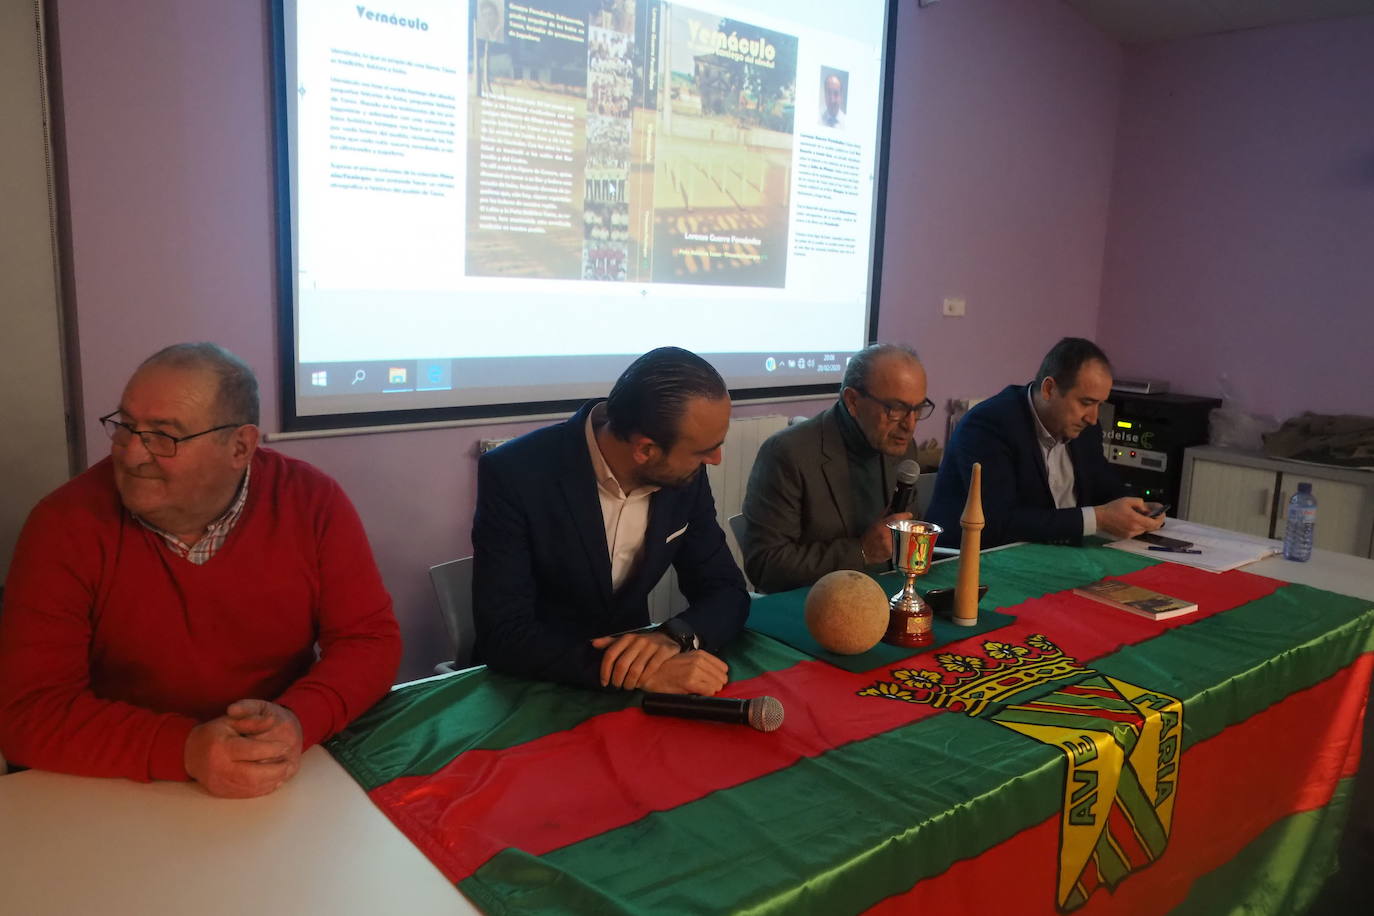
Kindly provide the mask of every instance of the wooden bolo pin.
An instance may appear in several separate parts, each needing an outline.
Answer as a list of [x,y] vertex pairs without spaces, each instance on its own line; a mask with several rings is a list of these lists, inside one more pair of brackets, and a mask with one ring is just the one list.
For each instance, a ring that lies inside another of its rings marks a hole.
[[965,507],[960,519],[962,533],[959,566],[954,599],[953,623],[963,626],[974,626],[978,623],[979,570],[981,531],[986,524],[981,501],[981,463],[973,463],[970,484]]

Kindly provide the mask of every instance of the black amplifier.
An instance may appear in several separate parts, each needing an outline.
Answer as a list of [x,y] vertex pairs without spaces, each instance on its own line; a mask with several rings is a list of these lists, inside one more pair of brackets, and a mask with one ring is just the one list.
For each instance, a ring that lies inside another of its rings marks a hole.
[[1132,494],[1146,500],[1178,506],[1183,452],[1186,448],[1207,443],[1209,412],[1223,403],[1219,399],[1169,393],[1155,394],[1137,394],[1114,389],[1100,413],[1106,456],[1128,486]]

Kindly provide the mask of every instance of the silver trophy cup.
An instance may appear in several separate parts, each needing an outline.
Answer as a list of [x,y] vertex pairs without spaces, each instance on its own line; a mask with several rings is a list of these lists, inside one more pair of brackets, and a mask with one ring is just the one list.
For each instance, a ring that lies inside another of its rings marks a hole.
[[906,575],[904,587],[891,598],[890,605],[891,623],[885,641],[904,646],[928,645],[932,640],[931,625],[931,609],[916,589],[916,579],[928,571],[933,554],[934,543],[943,530],[940,526],[929,522],[916,520],[905,520],[887,523],[892,533],[892,559],[894,568]]

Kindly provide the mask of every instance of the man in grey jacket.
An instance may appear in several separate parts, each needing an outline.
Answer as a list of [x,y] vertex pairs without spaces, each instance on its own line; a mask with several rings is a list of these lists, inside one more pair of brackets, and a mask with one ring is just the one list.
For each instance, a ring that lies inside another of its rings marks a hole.
[[914,435],[917,421],[928,417],[935,406],[926,396],[926,374],[913,349],[897,344],[873,344],[854,356],[847,365],[838,402],[818,416],[772,435],[761,447],[751,473],[743,505],[746,526],[741,545],[746,573],[756,589],[769,593],[803,586],[836,569],[879,569],[890,557],[889,520],[911,518],[907,513],[890,515],[885,511],[896,483],[894,470],[902,460],[915,457]]

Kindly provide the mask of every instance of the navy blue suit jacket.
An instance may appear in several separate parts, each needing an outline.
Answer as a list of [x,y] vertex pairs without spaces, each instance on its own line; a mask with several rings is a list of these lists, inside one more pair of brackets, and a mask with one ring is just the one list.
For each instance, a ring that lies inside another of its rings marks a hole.
[[1091,425],[1066,445],[1074,471],[1076,508],[1057,509],[1049,487],[1044,458],[1036,438],[1035,421],[1024,385],[1013,385],[973,407],[958,424],[945,450],[926,517],[945,529],[939,544],[958,547],[961,534],[959,520],[965,505],[973,462],[982,463],[982,502],[986,523],[980,543],[985,548],[1015,541],[1079,544],[1082,539],[1082,507],[1098,505],[1128,494],[1127,488],[1104,458],[1101,426]]
[[590,646],[590,639],[649,625],[647,596],[671,564],[676,569],[679,589],[691,604],[679,617],[694,628],[704,649],[715,652],[741,632],[748,612],[748,596],[741,574],[725,543],[704,469],[682,488],[662,488],[651,496],[644,552],[639,566],[614,594],[611,589],[611,566],[595,477],[585,438],[585,420],[594,403],[587,404],[566,422],[532,432],[483,455],[478,464],[478,494],[474,525],[474,608],[477,659],[505,673],[584,686],[598,686],[601,651]]

